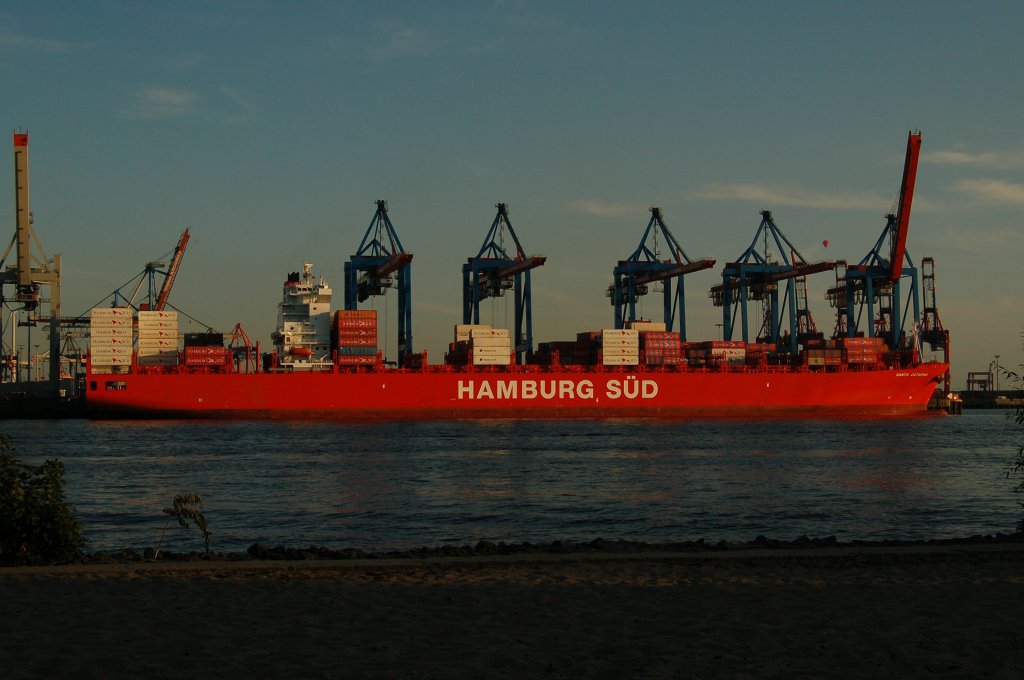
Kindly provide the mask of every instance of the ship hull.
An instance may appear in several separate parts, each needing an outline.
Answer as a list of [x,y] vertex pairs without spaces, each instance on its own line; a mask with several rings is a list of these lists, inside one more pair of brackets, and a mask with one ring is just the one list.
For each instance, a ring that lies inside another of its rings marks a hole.
[[943,363],[926,363],[910,368],[856,371],[788,371],[744,370],[727,371],[525,370],[507,369],[460,371],[412,371],[392,370],[274,373],[161,373],[89,374],[86,387],[87,414],[96,418],[258,418],[359,420],[495,418],[540,419],[563,418],[656,418],[809,416],[813,417],[898,416],[922,414],[948,366]]

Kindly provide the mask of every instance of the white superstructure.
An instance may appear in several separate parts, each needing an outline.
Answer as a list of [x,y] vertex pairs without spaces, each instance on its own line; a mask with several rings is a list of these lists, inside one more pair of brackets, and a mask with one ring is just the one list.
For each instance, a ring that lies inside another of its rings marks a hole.
[[331,365],[330,339],[330,323],[332,291],[322,277],[316,279],[312,273],[313,264],[304,263],[302,273],[292,272],[284,284],[282,301],[278,307],[277,329],[272,335],[279,366],[296,370],[320,369]]

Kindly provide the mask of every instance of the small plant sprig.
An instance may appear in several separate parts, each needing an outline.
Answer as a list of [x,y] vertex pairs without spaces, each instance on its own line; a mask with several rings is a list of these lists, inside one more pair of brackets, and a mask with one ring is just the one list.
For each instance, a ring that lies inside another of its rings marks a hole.
[[177,519],[179,525],[186,529],[190,527],[190,521],[196,525],[203,533],[206,554],[210,554],[212,534],[209,530],[203,511],[202,499],[199,494],[193,493],[175,495],[172,508],[164,508],[162,512]]
[[[1017,493],[1024,493],[1024,445],[1018,445],[1016,458],[1007,470],[1007,478],[1012,478],[1016,477],[1019,480],[1013,491]],[[1024,408],[1018,408],[1014,414],[1007,416],[1012,419],[1019,425],[1024,423]],[[1024,380],[1019,374],[1013,372],[1003,371],[1007,378],[1019,386]],[[1018,532],[1024,533],[1024,517],[1019,521],[1018,528]],[[1024,508],[1024,502],[1019,504]]]

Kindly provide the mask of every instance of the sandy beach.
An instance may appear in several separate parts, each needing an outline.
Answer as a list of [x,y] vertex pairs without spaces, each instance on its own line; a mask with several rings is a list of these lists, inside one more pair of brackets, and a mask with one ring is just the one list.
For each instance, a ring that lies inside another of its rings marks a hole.
[[515,555],[495,557],[294,562],[256,561],[138,562],[0,569],[0,666],[3,678],[393,678],[581,678],[1018,678],[1024,666],[1024,544],[794,550],[751,550],[686,554]]

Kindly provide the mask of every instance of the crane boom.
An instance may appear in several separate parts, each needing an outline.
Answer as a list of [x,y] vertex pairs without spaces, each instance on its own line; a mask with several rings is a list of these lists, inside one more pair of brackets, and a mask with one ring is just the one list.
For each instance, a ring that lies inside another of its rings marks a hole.
[[904,258],[906,251],[906,244],[912,203],[915,185],[922,138],[920,132],[909,132],[908,137],[907,148],[899,199],[897,214],[896,230],[892,237],[892,241],[890,263],[889,282],[894,283],[901,278]]
[[155,310],[159,311],[164,309],[170,294],[171,290],[182,260],[189,238],[189,229],[186,227],[176,246],[164,281],[159,293],[155,306]]
[[[756,276],[757,283],[766,284],[787,280],[836,269],[837,261],[822,261],[815,263],[805,263],[794,265],[789,269],[763,273]],[[724,294],[724,284],[719,284],[711,288],[711,297]],[[731,266],[742,266],[742,263],[731,263]]]

